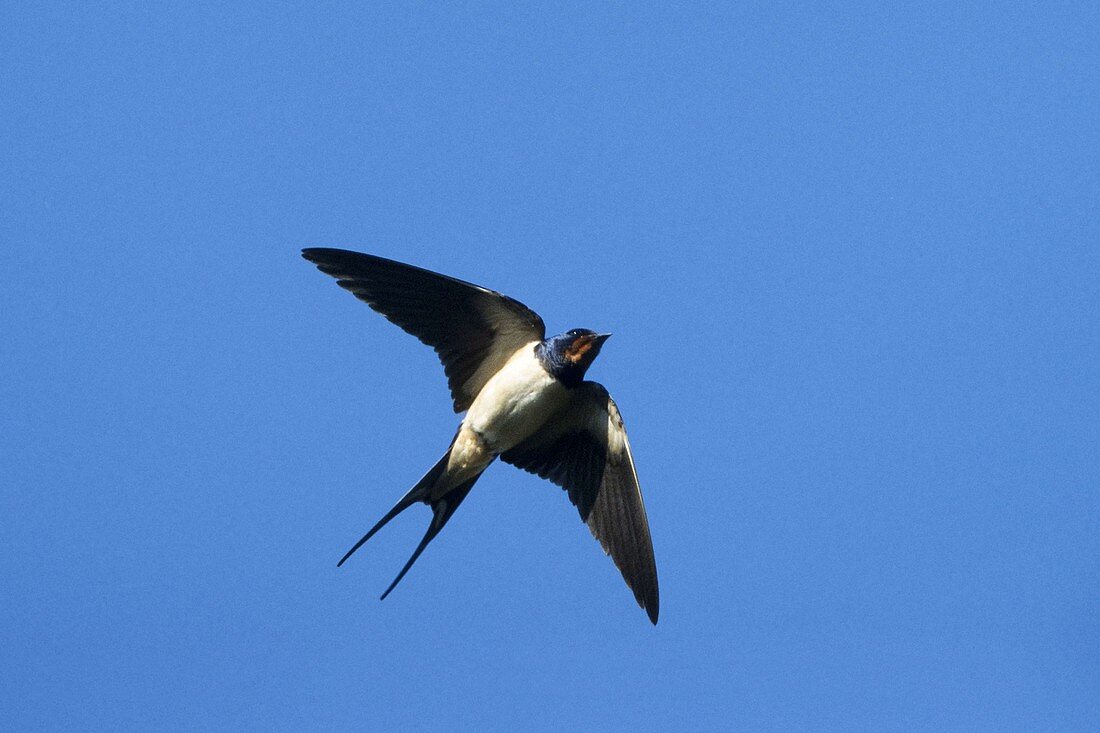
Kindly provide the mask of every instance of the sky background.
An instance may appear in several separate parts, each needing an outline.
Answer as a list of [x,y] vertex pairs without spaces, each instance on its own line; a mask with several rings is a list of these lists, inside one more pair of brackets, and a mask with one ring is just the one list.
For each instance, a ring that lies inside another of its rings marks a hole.
[[[866,3],[712,5],[558,4],[552,10],[481,4],[6,3],[0,11],[0,586],[0,728],[33,729],[258,730],[1100,730],[1100,14],[1095,3]],[[589,374],[614,394],[630,431],[649,514],[661,582],[661,623],[652,627],[559,488],[505,465],[494,466],[391,598],[376,600],[421,537],[429,512],[410,509],[338,571],[335,560],[442,454],[457,422],[436,357],[299,258],[302,246],[344,246],[413,263],[500,290],[538,310],[553,333],[579,326],[615,332]]]

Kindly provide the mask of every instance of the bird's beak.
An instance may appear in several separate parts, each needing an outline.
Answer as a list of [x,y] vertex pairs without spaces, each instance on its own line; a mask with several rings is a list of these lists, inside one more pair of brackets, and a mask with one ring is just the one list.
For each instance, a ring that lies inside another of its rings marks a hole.
[[603,343],[612,335],[609,333],[602,333],[600,334],[596,334],[591,337],[589,348],[590,358],[594,359],[598,354],[602,348]]

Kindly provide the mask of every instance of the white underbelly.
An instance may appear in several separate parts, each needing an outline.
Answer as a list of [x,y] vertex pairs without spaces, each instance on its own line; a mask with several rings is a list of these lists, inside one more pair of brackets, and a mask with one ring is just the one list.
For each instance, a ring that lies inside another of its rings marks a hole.
[[498,454],[512,448],[540,428],[549,416],[563,405],[568,398],[567,390],[562,384],[545,371],[534,352],[534,341],[518,350],[502,369],[488,382],[475,399],[468,411],[463,425],[477,432],[493,452]]

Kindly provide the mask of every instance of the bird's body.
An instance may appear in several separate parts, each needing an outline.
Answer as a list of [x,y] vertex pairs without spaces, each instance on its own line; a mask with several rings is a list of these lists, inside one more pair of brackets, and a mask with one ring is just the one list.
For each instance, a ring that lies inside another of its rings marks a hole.
[[648,527],[630,449],[617,407],[602,386],[583,378],[608,335],[578,328],[546,339],[541,318],[520,303],[495,292],[422,269],[365,254],[332,249],[306,249],[302,255],[393,322],[435,348],[444,364],[457,411],[467,410],[445,455],[343,558],[342,563],[393,517],[419,501],[433,508],[433,519],[420,545],[382,597],[388,595],[453,514],[484,470],[498,457],[564,487],[592,531],[615,560],[639,602],[656,624],[658,604],[656,571]]
[[463,419],[451,448],[445,475],[434,492],[445,491],[445,486],[458,484],[482,472],[498,456],[529,437],[545,423],[548,417],[561,408],[568,399],[567,388],[547,372],[535,355],[536,341],[520,348],[480,391]]
[[497,374],[492,377],[475,399],[462,423],[463,428],[476,432],[496,454],[503,453],[528,437],[544,423],[548,416],[560,409],[568,399],[568,390],[561,382],[548,373],[535,353],[536,341],[520,348]]

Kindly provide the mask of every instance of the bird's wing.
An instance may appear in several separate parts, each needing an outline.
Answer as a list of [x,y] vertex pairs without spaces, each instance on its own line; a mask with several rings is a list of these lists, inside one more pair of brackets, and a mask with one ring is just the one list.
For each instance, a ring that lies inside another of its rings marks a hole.
[[618,408],[604,387],[594,382],[584,382],[575,389],[571,402],[533,435],[501,456],[507,462],[545,478],[566,489],[571,500],[594,535],[614,561],[641,607],[646,610],[653,624],[657,622],[659,601],[657,574],[647,518],[630,447]]
[[310,248],[303,250],[303,257],[312,262],[323,272],[336,278],[339,284],[389,320],[436,350],[445,369],[456,412],[466,410],[485,384],[523,344],[545,338],[545,327],[541,317],[520,302],[489,289],[409,265],[375,256],[338,249]]

